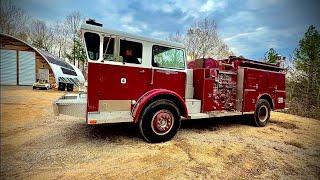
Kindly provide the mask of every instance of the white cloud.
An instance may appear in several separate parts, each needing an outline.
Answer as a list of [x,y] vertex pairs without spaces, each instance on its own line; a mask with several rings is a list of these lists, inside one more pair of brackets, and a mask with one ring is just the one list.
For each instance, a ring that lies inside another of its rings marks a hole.
[[121,27],[122,31],[134,33],[135,34],[143,32],[142,31],[139,27],[125,24],[121,25]]
[[118,29],[122,31],[128,32],[136,34],[141,34],[143,31],[148,29],[148,25],[144,22],[137,20],[135,16],[136,16],[134,12],[130,11],[130,8],[128,7],[128,3],[118,1],[117,3],[113,3],[112,1],[108,0],[100,0],[100,4],[98,8],[97,7],[98,12],[100,12],[104,26],[113,29]]
[[212,0],[208,0],[206,3],[201,6],[199,11],[202,12],[210,12],[218,10],[219,8],[223,9],[221,8],[225,8],[226,4],[224,1],[216,2],[215,2]]
[[168,34],[168,32],[160,31],[154,31],[150,33],[151,36],[155,38],[164,39],[167,37],[168,37],[169,32]]
[[174,11],[174,7],[168,4],[164,4],[161,8],[163,12],[168,13],[172,13]]
[[250,9],[255,10],[263,8],[270,8],[270,6],[275,6],[273,5],[279,4],[280,1],[278,0],[247,0],[246,5],[247,8]]
[[256,22],[256,17],[252,12],[248,11],[240,11],[238,12],[234,15],[228,17],[223,20],[225,23],[226,24],[244,23],[247,23],[245,24],[249,25],[249,23]]
[[156,0],[151,0],[146,3],[143,3],[143,9],[148,10],[155,11],[159,11],[165,13],[172,13],[176,11],[180,11],[184,14],[182,18],[180,19],[185,20],[189,18],[198,18],[204,13],[209,13],[219,10],[225,9],[227,4],[227,1],[212,0],[203,1],[205,0],[185,0],[165,1],[167,2]]
[[132,23],[133,19],[133,16],[128,14],[129,15],[124,15],[124,16],[120,18],[121,22],[126,23],[124,24]]
[[148,25],[146,23],[142,22],[140,23],[139,23],[142,29],[148,29]]
[[241,33],[236,34],[232,36],[225,38],[224,37],[224,41],[226,41],[226,42],[234,40],[240,38],[245,37],[249,39],[251,38],[254,39],[252,38],[257,38],[262,35],[264,35],[270,33],[267,27],[259,27],[257,28],[253,31]]
[[231,36],[225,37],[224,40],[229,46],[232,51],[237,55],[244,55],[245,57],[249,57],[260,52],[261,57],[259,58],[263,58],[263,52],[265,52],[269,49],[271,48],[280,49],[286,46],[286,42],[280,41],[280,39],[287,38],[295,34],[295,29],[288,28],[284,29],[273,29],[266,26],[260,26],[251,31],[244,32],[235,34]]

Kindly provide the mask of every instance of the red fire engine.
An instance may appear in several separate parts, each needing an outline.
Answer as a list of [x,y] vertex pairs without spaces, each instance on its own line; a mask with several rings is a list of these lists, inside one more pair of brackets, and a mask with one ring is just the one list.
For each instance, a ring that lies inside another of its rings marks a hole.
[[252,114],[253,120],[256,126],[264,126],[268,123],[270,116],[270,110],[285,109],[285,75],[279,66],[236,57],[220,60],[207,59],[198,60],[188,65],[193,69],[187,69],[185,48],[182,44],[148,38],[103,28],[101,24],[89,22],[82,25],[81,30],[84,41],[88,59],[87,80],[87,91],[76,94],[66,94],[54,103],[55,114],[63,114],[81,117],[86,117],[87,124],[130,122],[138,124],[141,134],[147,142],[161,142],[169,140],[176,134],[181,124],[181,120],[211,118],[216,117]]

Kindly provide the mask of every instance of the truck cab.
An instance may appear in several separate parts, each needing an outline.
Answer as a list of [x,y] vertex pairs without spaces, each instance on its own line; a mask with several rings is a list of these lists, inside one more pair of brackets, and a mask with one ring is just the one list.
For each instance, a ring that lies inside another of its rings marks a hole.
[[[150,38],[104,28],[99,24],[89,22],[81,26],[81,32],[84,42],[88,60],[87,77],[87,91],[76,94],[68,94],[54,102],[54,109],[56,114],[63,114],[81,117],[85,117],[87,124],[116,123],[129,122],[138,124],[141,134],[147,142],[161,142],[171,140],[177,132],[183,119],[197,119],[248,114],[253,114],[257,126],[265,126],[270,118],[270,109],[279,109],[284,108],[284,75],[279,67],[240,58],[231,58],[218,61],[212,60],[211,66],[200,66],[193,69],[187,69],[186,52],[185,48],[182,44]],[[276,86],[271,78],[278,79]],[[202,63],[208,61],[202,58]],[[256,76],[265,78],[261,80]]]

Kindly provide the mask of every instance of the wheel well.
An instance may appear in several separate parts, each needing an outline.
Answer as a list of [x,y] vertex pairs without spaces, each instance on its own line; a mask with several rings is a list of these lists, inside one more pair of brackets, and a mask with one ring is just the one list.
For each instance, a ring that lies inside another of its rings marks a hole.
[[180,112],[180,115],[183,116],[188,113],[185,110],[184,106],[180,100],[175,96],[170,94],[162,94],[158,95],[150,99],[150,101],[144,106],[143,110],[150,104],[155,101],[158,100],[162,99],[166,99],[171,101],[176,105]]
[[274,110],[273,100],[272,99],[269,95],[265,94],[263,95],[258,99],[263,99],[267,100],[270,105],[271,109]]

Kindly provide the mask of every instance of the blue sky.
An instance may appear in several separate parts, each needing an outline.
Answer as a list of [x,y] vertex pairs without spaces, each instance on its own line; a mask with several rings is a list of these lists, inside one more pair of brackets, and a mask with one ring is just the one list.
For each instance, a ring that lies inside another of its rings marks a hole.
[[73,11],[79,11],[86,18],[94,18],[97,22],[102,22],[105,27],[116,29],[146,36],[151,36],[156,38],[165,39],[171,34],[175,34],[177,31],[184,32],[189,25],[193,23],[195,19],[206,17],[214,19],[217,23],[220,36],[237,56],[242,55],[248,58],[255,59],[261,59],[269,48],[273,47],[282,55],[287,56],[292,53],[309,25],[314,24],[320,31],[320,1],[304,0],[200,0],[110,0],[82,0],[21,0],[14,3],[34,17],[52,23],[63,20],[65,16]]

